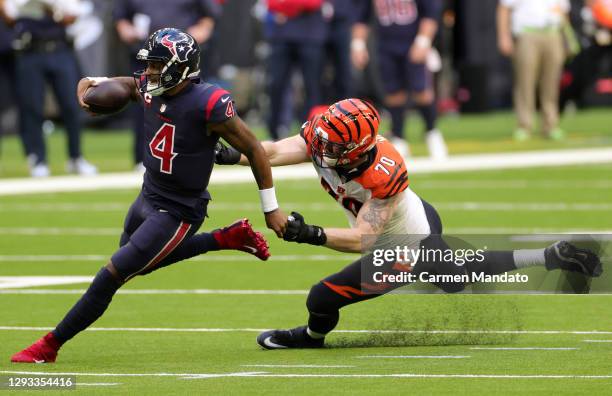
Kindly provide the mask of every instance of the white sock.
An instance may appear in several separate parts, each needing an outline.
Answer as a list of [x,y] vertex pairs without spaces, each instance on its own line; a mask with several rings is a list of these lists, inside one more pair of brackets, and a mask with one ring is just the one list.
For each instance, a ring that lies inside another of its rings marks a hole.
[[326,335],[312,331],[308,326],[306,330],[306,331],[308,335],[309,336],[313,339],[320,339],[325,338]]
[[514,261],[517,268],[523,268],[532,266],[545,265],[545,257],[544,253],[545,249],[522,249],[520,250],[514,250],[513,255]]

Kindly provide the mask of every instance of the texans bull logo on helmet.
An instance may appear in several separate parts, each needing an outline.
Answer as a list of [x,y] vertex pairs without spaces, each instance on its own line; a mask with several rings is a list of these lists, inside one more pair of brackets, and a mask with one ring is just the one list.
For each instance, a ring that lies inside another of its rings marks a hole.
[[169,34],[162,37],[161,43],[164,47],[168,48],[173,55],[178,58],[179,62],[184,62],[187,60],[188,56],[194,49],[193,47],[194,41],[192,37],[186,34],[181,32],[182,33],[171,35],[173,34]]

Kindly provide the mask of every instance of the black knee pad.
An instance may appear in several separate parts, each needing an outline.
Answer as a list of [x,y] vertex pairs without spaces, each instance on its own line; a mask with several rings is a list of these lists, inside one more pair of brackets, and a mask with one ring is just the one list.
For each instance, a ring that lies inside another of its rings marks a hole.
[[344,304],[339,301],[340,296],[335,293],[328,287],[321,282],[319,282],[311,287],[310,291],[307,298],[306,304],[308,311],[321,314],[325,314],[338,311]]

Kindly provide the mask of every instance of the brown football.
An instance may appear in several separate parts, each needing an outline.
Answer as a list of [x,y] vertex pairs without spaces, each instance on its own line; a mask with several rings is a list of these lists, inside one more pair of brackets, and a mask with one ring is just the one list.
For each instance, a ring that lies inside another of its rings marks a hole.
[[96,86],[90,87],[86,92],[82,100],[88,105],[91,112],[98,114],[110,114],[118,112],[122,110],[126,107],[130,100],[131,95],[129,87],[115,80],[110,79],[101,82]]

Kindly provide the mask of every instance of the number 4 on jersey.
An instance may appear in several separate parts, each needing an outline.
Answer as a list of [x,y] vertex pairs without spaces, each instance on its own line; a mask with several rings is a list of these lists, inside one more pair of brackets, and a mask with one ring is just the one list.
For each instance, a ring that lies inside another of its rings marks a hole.
[[156,133],[148,146],[153,157],[160,159],[160,172],[168,174],[172,174],[172,162],[178,153],[173,152],[175,125],[164,123],[160,129]]

